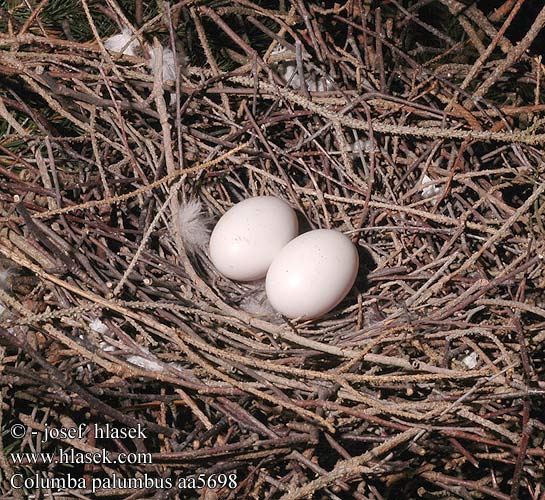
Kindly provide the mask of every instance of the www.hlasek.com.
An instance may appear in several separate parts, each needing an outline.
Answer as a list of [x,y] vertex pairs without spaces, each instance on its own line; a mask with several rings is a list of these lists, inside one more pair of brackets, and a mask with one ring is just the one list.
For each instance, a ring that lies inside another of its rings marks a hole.
[[238,486],[237,473],[201,474],[193,476],[173,478],[162,478],[150,476],[146,473],[139,477],[127,478],[114,473],[110,476],[104,478],[94,477],[87,481],[82,477],[77,478],[69,474],[62,477],[52,477],[41,475],[37,473],[30,477],[26,477],[18,472],[10,478],[10,486],[14,489],[40,490],[45,489],[56,491],[91,490],[93,494],[100,490],[125,489],[131,490],[136,489],[187,489],[197,490],[205,488],[212,489],[220,489],[226,487],[232,490]]
[[152,463],[152,457],[151,453],[112,453],[105,449],[101,449],[92,452],[75,450],[74,448],[58,448],[56,452],[37,452],[33,453],[21,452],[15,452],[8,454],[13,465],[52,464],[127,464],[131,465]]

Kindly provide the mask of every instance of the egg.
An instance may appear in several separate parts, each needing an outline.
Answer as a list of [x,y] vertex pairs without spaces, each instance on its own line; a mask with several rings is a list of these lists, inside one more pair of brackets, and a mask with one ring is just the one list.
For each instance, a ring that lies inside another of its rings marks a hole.
[[266,277],[266,293],[271,306],[278,312],[289,318],[314,319],[326,314],[341,302],[353,286],[358,272],[359,258],[357,250],[348,237],[335,230],[320,229],[304,233],[288,243],[273,260]]
[[210,238],[209,248],[211,261],[218,271],[227,278],[239,281],[253,281],[264,278],[273,259],[284,246],[298,234],[298,220],[295,212],[287,202],[272,196],[259,196],[247,199],[235,205],[222,216],[214,228]]

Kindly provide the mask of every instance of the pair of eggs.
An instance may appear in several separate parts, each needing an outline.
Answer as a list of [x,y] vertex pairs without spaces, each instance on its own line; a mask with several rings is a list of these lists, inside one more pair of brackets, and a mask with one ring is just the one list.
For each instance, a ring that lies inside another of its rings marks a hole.
[[298,221],[295,211],[283,200],[270,196],[261,196],[247,199],[235,205],[222,216],[213,230],[210,241],[210,255],[212,263],[221,274],[230,279],[247,282],[265,278],[266,293],[271,306],[278,312],[289,318],[312,319],[323,315],[340,303],[352,287],[357,275],[359,260],[357,249],[344,234],[334,230],[313,230],[298,236]]

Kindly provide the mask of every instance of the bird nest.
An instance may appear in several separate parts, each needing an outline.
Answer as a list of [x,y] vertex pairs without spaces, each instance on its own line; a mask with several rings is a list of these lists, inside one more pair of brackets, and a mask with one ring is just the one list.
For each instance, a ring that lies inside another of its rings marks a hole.
[[[78,29],[55,19],[44,1],[32,9],[2,7],[0,117],[0,250],[3,260],[0,291],[1,429],[0,491],[8,498],[185,498],[222,499],[543,498],[544,434],[543,408],[544,276],[543,272],[545,187],[541,146],[541,63],[526,54],[536,30],[513,46],[491,16],[453,1],[421,2],[407,10],[394,1],[380,7],[354,1],[325,8],[321,2],[183,2],[173,5],[78,3]],[[354,288],[341,304],[321,319],[306,322],[282,318],[268,306],[261,283],[238,283],[221,276],[210,263],[206,241],[215,221],[236,202],[259,194],[287,199],[307,228],[334,228],[348,235],[360,251],[360,272]],[[103,458],[86,464],[73,458],[96,453]],[[129,37],[122,46],[111,38],[117,31]],[[49,463],[37,452],[52,453],[58,462]]]

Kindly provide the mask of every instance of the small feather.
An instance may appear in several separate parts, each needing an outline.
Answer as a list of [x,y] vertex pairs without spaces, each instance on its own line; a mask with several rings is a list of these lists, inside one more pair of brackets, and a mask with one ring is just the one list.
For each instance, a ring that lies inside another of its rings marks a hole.
[[348,149],[352,154],[353,158],[360,158],[360,154],[370,152],[371,148],[371,141],[367,140],[357,139],[353,143],[349,144]]
[[208,244],[210,237],[210,219],[205,213],[202,208],[201,202],[197,200],[191,200],[180,207],[178,222],[180,226],[181,236],[186,250],[191,253],[195,253],[204,249]]
[[264,280],[256,284],[254,289],[249,292],[242,300],[239,305],[241,309],[250,314],[259,317],[276,316],[276,314],[269,302],[266,294]]
[[[276,64],[277,72],[290,87],[296,90],[301,89],[301,81],[298,70],[296,61],[292,60],[281,61]],[[306,64],[304,64],[305,79],[304,83],[308,91],[312,92],[317,91],[328,91],[334,89],[334,82],[329,76],[323,77],[319,76],[313,69],[308,69]],[[293,55],[293,52],[285,49],[279,45],[270,53],[274,55],[286,54],[286,56]],[[310,58],[306,52],[302,59]]]
[[140,45],[137,39],[133,37],[133,36],[129,28],[123,28],[122,32],[111,37],[104,41],[104,47],[109,50],[114,52],[121,53],[124,55],[136,56],[140,49]]
[[[173,51],[169,48],[162,47],[162,78],[163,82],[172,81],[176,81],[176,74],[175,55]],[[155,62],[155,53],[152,49],[150,52],[150,58],[148,66],[150,71],[154,72]],[[176,100],[176,95],[173,91],[170,95],[170,105],[175,104]],[[187,65],[187,60],[184,59],[181,63],[183,65]],[[183,70],[185,68],[180,68]]]
[[477,366],[478,362],[478,356],[476,352],[473,352],[467,356],[463,359],[463,363],[465,364],[468,369],[473,369]]
[[89,328],[94,331],[98,333],[105,334],[108,330],[108,328],[100,319],[96,318],[89,324]]
[[176,80],[176,69],[173,51],[169,48],[163,48],[163,81],[169,81]]
[[[176,71],[173,51],[169,48],[162,47],[162,78],[163,82],[176,79]],[[153,72],[155,67],[155,51],[151,49],[150,54],[150,59],[148,65],[149,69]]]
[[[297,90],[301,88],[301,81],[295,60],[279,63],[277,69],[279,75],[288,83],[290,87]],[[311,70],[306,72],[305,79],[305,85],[308,91],[313,92],[318,91],[320,92],[332,90],[334,87],[334,82],[329,77],[323,78],[313,71]]]
[[146,369],[152,371],[162,371],[164,370],[163,366],[156,362],[148,359],[141,356],[135,355],[130,356],[126,357],[126,361],[141,368]]
[[11,276],[12,270],[10,269],[0,269],[0,289],[4,290],[8,290],[10,287],[9,280],[10,274]]
[[[441,188],[437,187],[433,185],[429,185],[422,190],[422,197],[425,198],[430,198],[437,195],[441,192]],[[429,183],[433,181],[432,180],[427,174],[425,174],[422,180],[422,184],[424,185]]]

